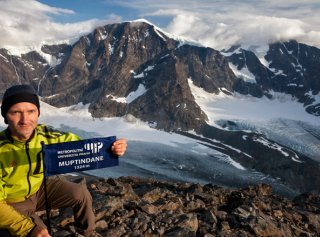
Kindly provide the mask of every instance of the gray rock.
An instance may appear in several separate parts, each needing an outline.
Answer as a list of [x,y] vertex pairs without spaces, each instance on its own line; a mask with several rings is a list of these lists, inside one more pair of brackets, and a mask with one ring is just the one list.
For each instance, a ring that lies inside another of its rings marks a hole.
[[[205,236],[209,237],[216,236],[236,237],[271,236],[287,237],[300,236],[316,237],[320,235],[319,201],[319,195],[313,194],[305,194],[297,197],[293,200],[273,194],[271,187],[263,184],[236,190],[230,190],[215,186],[183,183],[177,183],[132,177],[122,177],[110,180],[96,179],[91,177],[87,183],[88,188],[94,197],[93,204],[96,214],[97,231],[103,236],[133,236],[153,237],[176,236]],[[70,236],[74,232],[73,219],[70,211],[61,209],[52,212],[52,224],[55,237]],[[110,184],[114,190],[122,190],[120,196],[118,192],[110,192]],[[125,196],[129,193],[136,198],[132,199]]]

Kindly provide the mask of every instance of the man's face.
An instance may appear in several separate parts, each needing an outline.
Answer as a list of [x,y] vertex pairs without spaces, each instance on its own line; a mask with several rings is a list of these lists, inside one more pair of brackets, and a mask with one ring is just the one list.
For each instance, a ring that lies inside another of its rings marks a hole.
[[16,137],[18,140],[22,141],[26,141],[30,139],[38,123],[39,112],[37,106],[31,103],[27,102],[21,102],[15,104],[11,106],[6,115],[7,120],[10,131],[12,136]]

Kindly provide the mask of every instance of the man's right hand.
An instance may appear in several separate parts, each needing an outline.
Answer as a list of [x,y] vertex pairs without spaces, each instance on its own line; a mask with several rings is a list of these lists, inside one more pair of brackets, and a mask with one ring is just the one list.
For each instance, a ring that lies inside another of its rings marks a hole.
[[51,237],[51,235],[49,234],[47,229],[40,226],[36,226],[31,232],[30,237]]

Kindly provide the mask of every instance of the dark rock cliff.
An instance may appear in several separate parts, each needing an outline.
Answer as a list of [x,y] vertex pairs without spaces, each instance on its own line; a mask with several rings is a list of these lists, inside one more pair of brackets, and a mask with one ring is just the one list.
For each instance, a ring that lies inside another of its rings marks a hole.
[[234,89],[244,94],[250,94],[257,97],[264,95],[272,97],[269,93],[270,91],[281,92],[290,94],[302,102],[309,113],[319,116],[319,104],[315,103],[314,95],[318,94],[320,90],[320,51],[318,48],[299,43],[296,41],[292,40],[287,42],[279,42],[270,44],[267,53],[264,57],[265,64],[263,64],[256,54],[252,51],[238,48],[237,51],[228,57],[231,62],[236,65],[239,70],[246,68],[255,76],[256,83],[249,83],[241,79],[234,84]]
[[[90,34],[82,37],[72,45],[44,45],[40,52],[33,51],[19,56],[10,55],[7,50],[1,48],[0,67],[0,89],[1,93],[10,85],[20,83],[32,84],[39,92],[45,102],[58,107],[73,105],[79,103],[90,104],[90,111],[93,117],[104,117],[123,116],[129,113],[145,121],[155,124],[157,128],[168,130],[189,130],[197,128],[206,122],[207,117],[196,103],[188,84],[188,80],[209,93],[229,92],[237,91],[243,94],[250,94],[257,97],[267,96],[272,97],[271,91],[288,93],[298,99],[305,107],[307,112],[319,116],[319,106],[315,101],[315,96],[320,92],[320,68],[320,50],[316,48],[293,41],[270,44],[263,59],[253,50],[244,49],[235,47],[226,53],[221,53],[213,49],[185,44],[171,38],[154,26],[144,22],[127,22],[99,27]],[[228,63],[235,65],[239,71],[244,68],[253,73],[256,83],[248,82],[241,77],[237,78]]]

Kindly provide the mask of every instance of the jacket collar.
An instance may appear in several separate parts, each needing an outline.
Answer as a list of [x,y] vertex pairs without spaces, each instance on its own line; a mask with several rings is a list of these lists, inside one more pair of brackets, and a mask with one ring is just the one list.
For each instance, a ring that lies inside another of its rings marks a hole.
[[29,140],[25,141],[21,141],[17,139],[15,139],[11,134],[11,132],[8,126],[5,131],[6,136],[11,143],[18,143],[25,144],[27,142],[31,141],[35,135],[36,131],[36,129],[35,129],[33,134],[30,138]]

